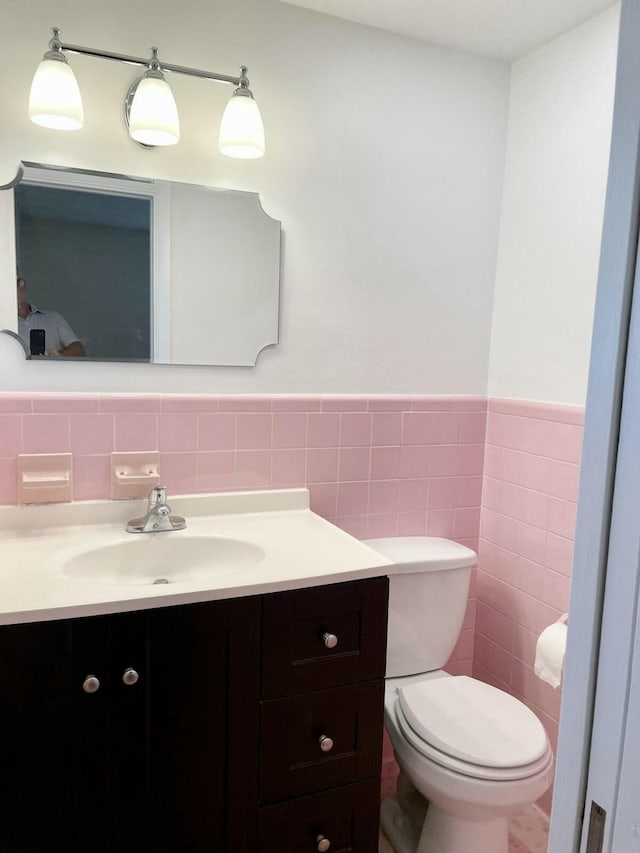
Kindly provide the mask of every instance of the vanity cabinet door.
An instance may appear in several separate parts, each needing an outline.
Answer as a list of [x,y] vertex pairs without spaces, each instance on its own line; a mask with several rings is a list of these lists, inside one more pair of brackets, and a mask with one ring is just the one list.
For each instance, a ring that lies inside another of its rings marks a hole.
[[[139,816],[130,804],[143,802],[146,789],[144,728],[145,724],[145,698],[141,689],[126,691],[121,678],[126,662],[144,664],[145,651],[144,624],[136,613],[114,616],[0,627],[0,853],[64,853],[86,850],[89,838],[92,853],[110,853],[114,850],[139,850],[143,836]],[[119,847],[120,837],[127,841]]]
[[0,627],[0,853],[59,853],[73,849],[72,825],[69,819],[74,807],[74,789],[73,768],[69,755],[73,747],[74,732],[72,701],[71,632],[69,621]]
[[149,833],[148,846],[140,849],[154,853],[256,853],[256,825],[260,651],[260,598],[245,598],[149,611]]
[[[74,727],[73,754],[67,758],[74,762],[75,800],[72,820],[75,840],[74,851],[85,849],[89,838],[92,853],[128,852],[142,850],[146,831],[144,817],[147,793],[146,747],[145,740],[147,694],[146,661],[146,614],[127,613],[77,619],[72,621]],[[131,673],[137,674],[137,680],[130,678]],[[89,681],[96,678],[99,686]]]

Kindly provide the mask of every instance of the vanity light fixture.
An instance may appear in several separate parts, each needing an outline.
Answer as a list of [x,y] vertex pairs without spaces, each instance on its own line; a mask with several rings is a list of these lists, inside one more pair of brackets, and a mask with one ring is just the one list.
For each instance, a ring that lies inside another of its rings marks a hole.
[[134,81],[127,94],[125,101],[125,118],[131,138],[135,141],[148,147],[163,146],[176,144],[180,138],[179,117],[173,93],[162,72],[157,57],[157,49],[152,47],[152,57],[149,63],[149,67],[143,76]]
[[63,130],[74,130],[83,127],[83,106],[79,88],[66,56],[68,52],[146,67],[145,73],[133,82],[127,93],[124,104],[125,121],[132,139],[147,148],[176,144],[180,138],[179,118],[175,100],[165,77],[166,71],[235,85],[235,90],[224,111],[220,127],[219,148],[222,153],[235,158],[254,159],[263,156],[265,152],[264,129],[260,113],[249,86],[246,67],[242,65],[240,76],[234,77],[159,61],[157,48],[151,48],[151,57],[147,59],[64,43],[60,39],[60,30],[52,27],[52,37],[47,50],[35,73],[31,88],[29,103],[29,117],[35,123],[46,127]]
[[45,127],[64,130],[73,130],[80,129],[84,122],[82,99],[75,76],[61,48],[61,44],[58,38],[59,30],[52,29],[53,36],[49,43],[49,48],[45,53],[35,73],[31,87],[29,101],[29,118],[35,123]]

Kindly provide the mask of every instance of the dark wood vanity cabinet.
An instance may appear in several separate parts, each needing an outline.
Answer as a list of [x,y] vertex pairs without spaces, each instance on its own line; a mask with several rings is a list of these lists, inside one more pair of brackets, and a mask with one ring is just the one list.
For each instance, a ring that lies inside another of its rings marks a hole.
[[[377,838],[387,586],[384,578],[294,592],[0,628],[0,853],[253,853],[318,851],[320,835],[329,840],[331,852],[376,853]],[[326,633],[338,639],[336,645],[325,645]]]

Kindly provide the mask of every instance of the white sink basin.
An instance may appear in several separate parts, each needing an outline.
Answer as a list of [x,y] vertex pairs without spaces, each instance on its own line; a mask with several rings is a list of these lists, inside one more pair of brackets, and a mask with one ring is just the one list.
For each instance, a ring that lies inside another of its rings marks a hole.
[[62,573],[68,577],[96,583],[126,585],[146,585],[185,582],[212,581],[221,576],[241,572],[255,567],[265,558],[265,552],[258,546],[239,540],[215,536],[184,536],[177,532],[168,534],[160,533],[142,534],[128,540],[81,552],[65,560],[62,565]]

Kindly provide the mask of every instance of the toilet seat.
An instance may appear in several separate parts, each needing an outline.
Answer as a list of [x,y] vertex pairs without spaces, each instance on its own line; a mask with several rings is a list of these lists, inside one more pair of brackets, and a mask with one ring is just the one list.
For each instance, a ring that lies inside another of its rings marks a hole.
[[552,759],[546,732],[537,717],[522,702],[498,689],[466,676],[419,680],[398,688],[395,711],[400,729],[415,749],[436,763],[460,774],[479,779],[508,781],[527,778],[545,769]]

